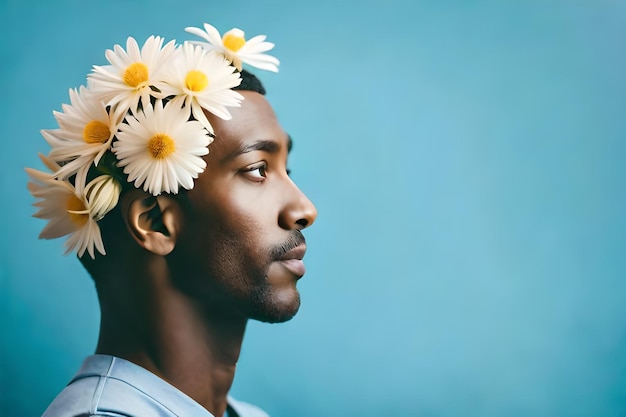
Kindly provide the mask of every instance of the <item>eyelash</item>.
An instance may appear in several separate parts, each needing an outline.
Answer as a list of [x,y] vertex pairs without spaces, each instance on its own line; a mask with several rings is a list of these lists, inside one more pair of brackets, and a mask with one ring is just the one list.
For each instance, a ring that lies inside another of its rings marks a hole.
[[[260,182],[264,180],[267,176],[267,163],[264,162],[259,165],[256,165],[249,168],[243,170],[243,173],[244,172],[250,176],[255,180]],[[291,170],[286,168],[286,172],[289,177],[291,174]],[[256,171],[259,171],[259,175],[251,174],[252,173]]]
[[[267,163],[263,162],[263,163],[253,166],[244,170],[244,172],[252,177],[253,179],[257,181],[261,181],[265,179],[267,174]],[[258,175],[252,174],[252,173],[256,171],[260,171]]]

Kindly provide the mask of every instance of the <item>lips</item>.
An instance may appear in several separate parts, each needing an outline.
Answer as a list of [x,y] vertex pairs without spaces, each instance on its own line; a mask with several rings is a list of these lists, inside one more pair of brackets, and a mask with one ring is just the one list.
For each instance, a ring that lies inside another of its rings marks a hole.
[[287,269],[295,275],[301,278],[305,273],[305,266],[302,260],[305,254],[306,250],[306,245],[302,244],[285,253],[279,257],[278,261]]

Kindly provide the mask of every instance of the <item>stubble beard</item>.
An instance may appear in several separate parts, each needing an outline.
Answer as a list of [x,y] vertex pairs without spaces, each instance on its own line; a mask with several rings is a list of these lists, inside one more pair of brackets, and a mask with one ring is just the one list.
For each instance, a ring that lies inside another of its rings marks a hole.
[[[220,230],[214,237],[208,248],[212,254],[209,260],[205,258],[205,267],[189,268],[196,260],[204,258],[201,253],[195,252],[183,262],[188,272],[179,283],[179,287],[191,297],[197,300],[210,316],[235,316],[270,323],[286,322],[295,316],[300,306],[300,295],[295,285],[288,297],[282,297],[269,282],[268,277],[272,265],[280,256],[304,241],[301,231],[296,231],[284,242],[271,248],[260,251],[256,254],[249,249],[255,245],[250,241],[243,241],[239,235],[235,235],[225,230]],[[205,270],[204,274],[199,271]]]

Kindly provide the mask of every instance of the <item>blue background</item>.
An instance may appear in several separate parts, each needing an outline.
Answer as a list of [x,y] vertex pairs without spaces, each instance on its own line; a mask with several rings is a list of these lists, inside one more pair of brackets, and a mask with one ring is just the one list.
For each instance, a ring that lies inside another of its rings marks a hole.
[[250,323],[232,393],[278,416],[626,416],[626,2],[617,0],[561,1],[220,1],[0,1],[1,149],[2,237],[0,251],[0,415],[38,416],[96,346],[99,311],[92,282],[73,256],[62,257],[62,242],[36,240],[45,222],[34,219],[24,166],[42,167],[35,154],[49,150],[38,130],[57,127],[52,112],[68,101],[68,88],[82,85],[93,64],[105,65],[104,51],[132,35],[142,43],[151,33],[180,41],[191,38],[183,28],[210,22],[223,32],[237,25],[251,35],[266,33],[282,63],[279,75],[259,71],[279,117],[296,142],[291,161],[294,179],[319,207],[318,221],[308,232],[307,274],[301,283],[304,304],[296,319],[281,325]]

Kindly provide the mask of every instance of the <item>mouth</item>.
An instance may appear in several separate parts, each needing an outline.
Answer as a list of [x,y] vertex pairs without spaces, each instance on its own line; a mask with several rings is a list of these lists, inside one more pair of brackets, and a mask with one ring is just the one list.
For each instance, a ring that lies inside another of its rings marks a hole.
[[306,269],[304,264],[302,260],[305,254],[306,250],[306,244],[301,244],[285,253],[278,258],[278,262],[295,275],[301,278],[305,273]]

